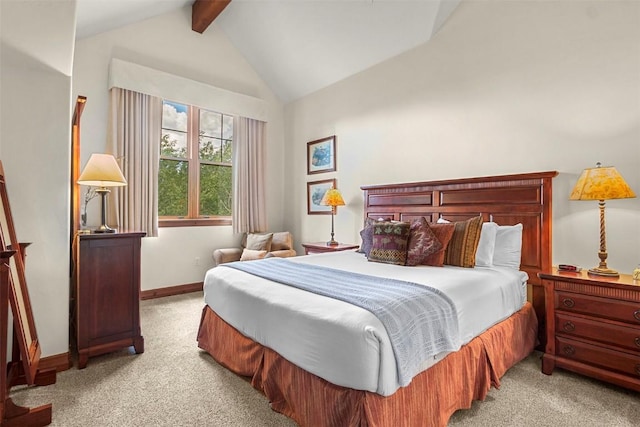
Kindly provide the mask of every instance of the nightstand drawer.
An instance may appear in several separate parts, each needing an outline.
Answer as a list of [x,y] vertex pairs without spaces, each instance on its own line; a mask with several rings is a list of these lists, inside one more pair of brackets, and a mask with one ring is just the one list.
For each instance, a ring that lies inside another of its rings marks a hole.
[[576,316],[561,312],[556,312],[555,321],[555,329],[557,334],[569,335],[580,338],[597,341],[625,348],[637,352],[640,357],[640,326],[636,328],[622,325],[615,323],[609,323],[605,322],[600,319],[592,319]]
[[555,294],[555,309],[559,310],[585,314],[590,316],[601,317],[617,320],[627,323],[640,325],[640,303],[630,302],[569,292],[557,291]]
[[598,366],[625,374],[640,380],[640,355],[636,355],[616,350],[606,347],[602,347],[584,342],[561,337],[556,337],[555,343],[557,356],[582,362],[591,365]]

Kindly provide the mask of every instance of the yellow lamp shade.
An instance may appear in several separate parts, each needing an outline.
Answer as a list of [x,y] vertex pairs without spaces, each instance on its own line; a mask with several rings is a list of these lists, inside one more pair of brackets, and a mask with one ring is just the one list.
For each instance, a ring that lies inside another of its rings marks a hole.
[[614,167],[600,167],[599,162],[597,167],[585,169],[579,178],[570,196],[570,200],[604,200],[630,198],[636,197],[633,191]]
[[325,193],[320,203],[321,205],[334,207],[337,206],[344,206],[345,203],[339,190],[334,188],[329,188]]
[[579,178],[570,196],[570,200],[599,200],[600,224],[600,246],[598,254],[600,261],[599,266],[589,269],[589,274],[611,277],[615,277],[620,276],[618,272],[608,267],[606,261],[608,256],[606,248],[605,215],[605,200],[614,199],[635,198],[635,194],[614,167],[601,167],[600,163],[597,163],[597,167],[585,169]]

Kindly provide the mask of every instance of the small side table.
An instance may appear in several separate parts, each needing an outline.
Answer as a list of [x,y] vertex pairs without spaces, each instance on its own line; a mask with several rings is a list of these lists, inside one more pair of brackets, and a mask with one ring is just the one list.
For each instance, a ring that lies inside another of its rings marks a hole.
[[561,272],[554,268],[551,272],[539,273],[545,290],[547,337],[545,353],[542,360],[542,372],[550,376],[555,367],[559,367],[640,392],[640,283],[633,280],[631,275],[622,274],[618,277],[595,276],[583,271],[577,273],[569,272]]
[[305,250],[305,255],[316,253],[335,252],[340,251],[351,250],[359,248],[359,245],[353,244],[341,243],[337,245],[329,245],[325,242],[314,242],[312,243],[301,243]]

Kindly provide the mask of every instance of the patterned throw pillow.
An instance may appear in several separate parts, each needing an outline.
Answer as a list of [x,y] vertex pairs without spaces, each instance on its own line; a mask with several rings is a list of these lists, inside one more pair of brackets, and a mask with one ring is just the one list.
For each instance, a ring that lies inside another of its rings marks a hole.
[[482,228],[483,220],[482,216],[478,216],[464,221],[458,221],[454,223],[455,229],[446,251],[444,264],[450,265],[471,268],[475,266],[475,257],[480,238]]
[[373,230],[372,226],[377,221],[372,218],[366,218],[364,222],[364,228],[360,232],[360,234],[362,241],[361,245],[358,252],[363,253],[368,257],[372,247],[373,241]]
[[425,218],[424,217],[412,222],[410,228],[410,234],[408,242],[406,266],[414,266],[422,264],[428,256],[442,249],[442,244],[435,235]]
[[453,223],[445,224],[439,224],[431,223],[430,226],[436,237],[442,243],[442,249],[427,257],[426,257],[422,263],[424,265],[442,267],[444,264],[445,254],[446,250],[455,230],[455,226]]
[[405,265],[407,256],[407,245],[410,232],[410,224],[407,222],[393,222],[385,221],[383,222],[377,222],[372,226],[373,230],[373,245],[368,257],[369,262],[370,261],[400,265]]

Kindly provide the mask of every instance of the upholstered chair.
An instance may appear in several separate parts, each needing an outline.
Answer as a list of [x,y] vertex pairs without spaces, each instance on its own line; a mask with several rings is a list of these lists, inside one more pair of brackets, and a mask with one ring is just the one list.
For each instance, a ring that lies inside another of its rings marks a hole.
[[284,231],[285,232],[267,233],[245,233],[242,238],[241,247],[233,248],[222,248],[213,250],[213,258],[216,265],[234,261],[245,261],[265,258],[274,256],[279,257],[292,257],[298,255],[293,248],[293,238],[290,232]]

